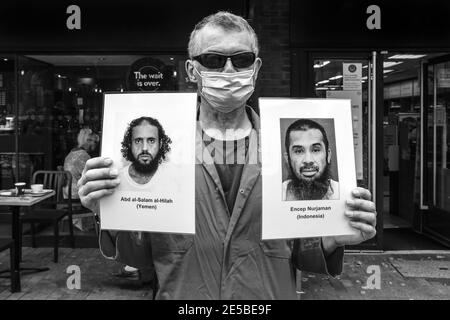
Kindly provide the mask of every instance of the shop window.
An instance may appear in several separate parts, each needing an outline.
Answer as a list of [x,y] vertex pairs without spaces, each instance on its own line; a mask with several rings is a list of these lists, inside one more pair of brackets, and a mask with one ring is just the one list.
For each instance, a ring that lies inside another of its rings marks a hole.
[[[184,66],[187,55],[160,55],[40,55],[20,56],[18,62],[19,79],[18,84],[18,123],[19,144],[18,179],[29,182],[32,172],[41,169],[56,169],[64,164],[64,159],[71,150],[77,146],[77,136],[81,128],[89,128],[101,138],[102,122],[103,92],[191,92],[196,90],[195,86],[187,80]],[[97,148],[91,152],[91,156],[98,156],[100,143]]]
[[15,115],[14,103],[15,99],[15,73],[14,75],[15,60],[13,56],[5,55],[0,55],[0,189],[6,188],[12,185],[14,180],[14,175],[12,162],[15,150],[15,138],[14,133],[16,120]]
[[[355,155],[357,182],[360,187],[371,188],[370,180],[369,176],[371,175],[369,161],[369,135],[370,131],[369,114],[368,89],[368,82],[367,78],[369,61],[365,60],[351,59],[328,58],[326,59],[315,59],[313,67],[314,71],[314,92],[316,98],[351,99],[354,136]],[[353,79],[349,77],[343,81],[348,69],[357,65],[361,73]]]

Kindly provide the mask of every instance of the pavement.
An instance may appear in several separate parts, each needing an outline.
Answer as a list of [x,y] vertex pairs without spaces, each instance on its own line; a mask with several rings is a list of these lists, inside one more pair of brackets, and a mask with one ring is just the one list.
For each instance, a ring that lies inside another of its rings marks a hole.
[[310,273],[302,273],[301,282],[298,286],[299,299],[308,300],[318,299],[325,300],[450,300],[450,251],[439,250],[435,251],[420,250],[416,251],[408,251],[369,252],[345,252],[343,273],[336,278]]
[[[323,275],[302,272],[297,285],[297,292],[300,299],[305,300],[444,300],[450,299],[450,251],[441,250],[435,251],[418,251],[359,252],[345,252],[343,273],[335,278]],[[9,278],[0,278],[0,300],[88,300],[133,299],[144,300],[152,298],[151,287],[135,281],[111,276],[121,266],[114,261],[105,259],[96,248],[60,248],[60,263],[52,263],[53,248],[33,248],[25,247],[23,253],[23,266],[46,266],[51,269],[45,272],[30,274],[22,274],[22,292],[12,294],[9,290]],[[73,273],[73,266],[78,266],[80,274],[80,287],[70,286],[69,278]],[[3,250],[0,254],[0,269],[8,268],[9,264],[9,253]]]

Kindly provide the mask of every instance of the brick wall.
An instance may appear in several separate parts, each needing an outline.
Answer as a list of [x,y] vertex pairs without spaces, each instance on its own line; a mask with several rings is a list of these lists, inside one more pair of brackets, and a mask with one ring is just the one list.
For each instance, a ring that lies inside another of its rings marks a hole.
[[291,90],[291,67],[289,37],[289,0],[274,0],[270,1],[260,0],[250,0],[250,16],[253,16],[252,23],[259,38],[260,46],[260,56],[263,62],[259,76],[256,91],[257,95],[261,97],[267,96],[285,97],[289,97]]

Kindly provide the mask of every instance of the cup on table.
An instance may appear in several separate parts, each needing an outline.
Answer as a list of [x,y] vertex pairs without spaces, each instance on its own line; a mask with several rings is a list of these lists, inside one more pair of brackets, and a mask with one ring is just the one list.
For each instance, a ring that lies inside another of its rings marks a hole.
[[33,184],[30,186],[31,188],[32,193],[38,193],[43,191],[43,184]]
[[16,184],[15,182],[16,195],[19,196],[23,195],[24,193],[24,189],[26,185],[26,183],[24,182],[17,182]]

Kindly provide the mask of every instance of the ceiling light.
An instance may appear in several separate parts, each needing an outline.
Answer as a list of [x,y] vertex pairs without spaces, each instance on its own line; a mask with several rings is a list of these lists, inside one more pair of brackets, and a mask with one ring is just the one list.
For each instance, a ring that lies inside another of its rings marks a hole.
[[389,68],[399,64],[404,63],[400,61],[386,61],[384,62],[383,63],[383,68]]
[[329,80],[335,80],[339,79],[343,77],[342,75],[340,75],[333,77],[329,78]]
[[331,62],[329,61],[324,61],[320,62],[316,64],[314,64],[314,68],[320,68],[325,66],[329,64]]
[[94,79],[93,78],[85,77],[83,78],[79,78],[79,82],[83,84],[89,85],[93,84]]
[[325,80],[317,82],[317,85],[324,84],[330,82],[330,80]]
[[400,54],[396,55],[389,57],[389,59],[417,59],[427,56],[425,55],[403,54]]
[[389,73],[395,71],[392,69],[386,69],[385,71],[384,69],[384,74]]

